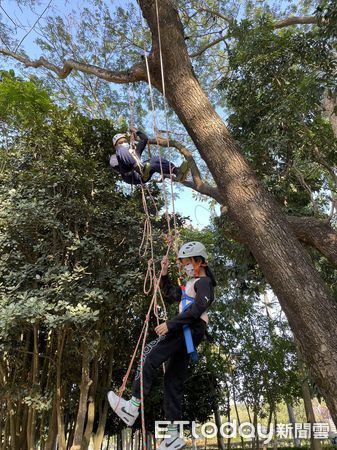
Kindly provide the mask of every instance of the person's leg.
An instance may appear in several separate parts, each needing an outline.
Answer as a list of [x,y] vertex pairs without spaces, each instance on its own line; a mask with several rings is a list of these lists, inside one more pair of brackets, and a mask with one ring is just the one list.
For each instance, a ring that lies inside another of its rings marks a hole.
[[[185,340],[184,336],[182,334],[182,344],[178,350],[172,354],[172,355],[165,366],[164,385],[164,408],[166,420],[174,421],[175,420],[181,420],[182,416],[182,403],[184,383],[186,379],[189,360],[189,355],[187,352]],[[192,330],[192,337],[195,348],[197,348],[203,339],[206,329],[206,324],[201,318],[194,326]]]
[[[182,436],[180,437],[177,424],[172,423],[182,419],[182,404],[184,388],[184,384],[186,380],[188,368],[189,358],[184,340],[183,346],[171,356],[166,366],[164,381],[164,404],[165,418],[171,422],[167,428],[167,435],[170,436],[163,439],[159,447],[159,450],[178,450],[185,447],[185,442]],[[192,336],[195,347],[199,345],[203,338],[205,331],[206,325],[201,319],[192,330]]]
[[164,175],[169,175],[170,173],[170,169],[173,174],[176,174],[178,169],[171,163],[166,159],[165,158],[161,158],[158,156],[154,156],[150,158],[152,159],[146,161],[146,162],[150,162],[151,168],[151,175],[153,175],[153,173],[157,173],[161,174],[163,172]]
[[182,404],[184,388],[184,383],[186,379],[189,360],[189,356],[186,351],[185,342],[184,345],[179,351],[174,353],[170,358],[168,362],[165,366],[164,385],[164,405],[165,419],[170,421],[181,420],[182,416]]
[[184,383],[186,379],[189,359],[185,345],[185,340],[180,349],[171,356],[168,362],[165,366],[164,385],[164,405],[165,419],[171,422],[167,427],[166,431],[167,435],[162,441],[159,447],[160,450],[182,449],[185,445],[184,437],[180,437],[178,430],[178,425],[172,423],[182,419],[182,406]]
[[[161,336],[147,344],[144,349],[143,364],[143,394],[145,399],[151,388],[154,372],[161,364],[169,359],[172,354],[184,344],[184,338],[182,333],[168,333],[167,335]],[[137,371],[134,378],[132,388],[132,396],[139,399],[141,394],[140,390],[141,382],[140,372],[141,364],[141,360],[137,366]]]
[[122,173],[122,177],[123,181],[129,184],[134,185],[139,185],[143,183],[144,182],[139,174],[135,171],[133,171],[131,175],[123,175]]
[[[143,396],[146,397],[151,387],[153,378],[154,370],[160,366],[165,361],[169,359],[170,355],[176,351],[182,344],[183,335],[179,333],[168,333],[167,335],[161,336],[147,344],[144,349],[143,368]],[[139,409],[141,394],[140,363],[139,363],[137,372],[134,379],[132,387],[132,397],[129,401],[119,397],[115,392],[111,391],[108,392],[108,398],[110,406],[114,411],[127,425],[132,426],[139,414]]]
[[150,171],[151,177],[155,173],[159,173],[159,174],[163,173],[165,175],[170,175],[170,172],[176,176],[177,181],[184,181],[186,178],[189,171],[189,165],[187,161],[184,161],[180,167],[176,167],[173,163],[171,163],[166,159],[158,156],[154,156],[149,160],[151,169]]

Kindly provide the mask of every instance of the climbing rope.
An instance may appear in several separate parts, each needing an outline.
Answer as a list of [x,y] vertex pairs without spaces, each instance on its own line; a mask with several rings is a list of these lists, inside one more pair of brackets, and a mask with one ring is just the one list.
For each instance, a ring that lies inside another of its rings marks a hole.
[[[140,345],[141,345],[140,372],[140,396],[143,448],[147,449],[144,406],[144,389],[143,376],[144,354],[149,324],[150,316],[152,309],[159,325],[159,320],[157,296],[159,296],[162,305],[165,321],[167,317],[166,307],[159,287],[162,273],[162,267],[159,276],[156,275],[156,262],[154,256],[154,251],[152,227],[151,219],[147,203],[145,188],[155,207],[156,214],[158,214],[158,209],[155,201],[147,186],[141,183],[141,188],[142,202],[145,215],[143,234],[139,252],[140,256],[145,257],[150,251],[150,257],[147,264],[147,269],[144,281],[144,294],[147,295],[153,290],[152,298],[144,321],[142,329],[121,386],[119,390],[119,400],[123,394]],[[170,183],[171,189],[170,188],[173,220],[173,234],[171,228],[171,219],[168,206],[168,198],[163,170],[159,137],[160,139],[157,123],[157,115],[155,106],[147,53],[144,40],[144,54],[148,83],[152,113],[153,127],[156,138],[160,164],[161,175],[163,182],[163,192],[165,212],[165,216],[167,224],[167,233],[166,237],[167,245],[166,256],[167,258],[172,248],[177,255],[177,226],[174,199],[174,193],[172,172],[171,155],[169,150]],[[169,135],[169,127],[165,86],[164,69],[161,42],[158,0],[155,1],[160,61],[162,90],[164,102],[164,111],[166,127],[166,139],[168,150],[170,146]],[[130,88],[129,94],[130,110],[130,127],[134,127],[134,97],[133,92]],[[131,147],[135,148],[135,136],[131,132]],[[141,15],[141,23],[143,27],[143,19]],[[164,364],[163,368],[165,372]]]

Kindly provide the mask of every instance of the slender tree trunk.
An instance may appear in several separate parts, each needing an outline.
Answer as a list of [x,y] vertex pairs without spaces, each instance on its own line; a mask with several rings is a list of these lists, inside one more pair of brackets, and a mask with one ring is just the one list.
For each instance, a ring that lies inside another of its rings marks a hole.
[[0,414],[1,412],[0,419],[0,450],[3,450],[3,422],[4,424],[3,420],[2,407],[0,407]]
[[80,388],[80,396],[78,409],[77,420],[76,419],[74,438],[71,450],[80,450],[83,437],[83,433],[85,420],[87,411],[87,405],[89,389],[92,382],[90,379],[90,367],[89,350],[87,342],[83,342],[81,347],[82,349],[82,378]]
[[[312,403],[310,390],[308,382],[305,376],[302,381],[302,391],[306,414],[308,423],[312,425],[316,422],[313,408]],[[320,440],[316,439],[315,440],[313,436],[312,435],[310,440],[311,444],[311,450],[321,450],[321,445]]]
[[[41,373],[40,382],[40,390],[43,392],[52,392],[54,379],[53,378],[53,361],[52,357],[53,353],[54,334],[51,330],[45,339],[45,343],[46,347],[45,356]],[[39,434],[41,441],[41,450],[49,450],[47,447],[47,443],[49,435],[49,431],[52,433],[56,429],[55,422],[56,418],[54,404],[55,406],[54,397],[50,411],[43,411],[41,417],[40,426],[40,430]],[[45,429],[48,430],[48,432],[45,432]]]
[[14,409],[14,405],[12,401],[8,401],[8,412],[9,422],[10,434],[11,450],[15,450],[17,449],[16,444],[17,439],[16,438],[16,429],[15,422]]
[[5,449],[10,448],[10,424],[8,418],[8,416],[5,422],[4,429],[4,441],[3,439]]
[[[218,187],[230,218],[238,227],[278,298],[294,333],[300,343],[302,351],[319,387],[325,398],[335,422],[337,423],[337,359],[330,356],[337,354],[337,305],[314,266],[307,252],[299,243],[276,202],[262,186],[238,148],[223,122],[208,99],[195,76],[187,50],[183,28],[176,9],[171,0],[162,0],[158,2],[161,33],[161,45],[164,63],[166,98],[185,127],[211,172]],[[151,30],[153,38],[152,52],[149,59],[152,82],[158,89],[162,91],[159,55],[156,3],[151,0],[140,0],[140,5]]]
[[[288,412],[289,420],[292,425],[292,429],[295,430],[295,425],[296,421],[293,407],[291,404],[287,403],[287,408]],[[293,438],[295,447],[299,447],[301,446],[301,442],[300,439],[297,438],[293,432]]]
[[[4,443],[3,436],[4,438],[3,429],[3,421],[1,415],[0,418],[0,450],[4,450],[4,449],[3,445]],[[0,408],[0,412],[2,412],[1,410]]]
[[93,380],[89,390],[88,400],[87,413],[87,421],[83,439],[82,446],[82,450],[87,450],[89,446],[92,434],[94,422],[95,414],[95,401],[96,393],[98,378],[98,362],[95,357],[93,364],[93,371],[92,378]]
[[[99,421],[98,425],[97,430],[94,437],[94,450],[99,450],[104,437],[104,432],[106,424],[108,409],[109,405],[106,396],[104,396],[104,400],[101,402],[101,406],[99,416]],[[110,385],[112,375],[113,361],[113,351],[111,351],[109,361],[108,367],[107,378],[106,382],[104,386]]]
[[90,444],[92,434],[95,415],[95,404],[94,397],[89,395],[88,402],[87,422],[85,430],[82,445],[82,449],[80,450],[87,450]]
[[70,449],[73,441],[74,440],[75,428],[75,422],[71,420],[70,419],[67,425],[68,433],[67,431],[66,436],[68,436],[67,441],[67,449]]
[[[34,323],[33,332],[33,348],[32,369],[32,373],[31,382],[33,389],[36,389],[38,382],[38,369],[39,371],[38,364],[38,325]],[[36,409],[34,405],[29,407],[28,417],[27,438],[27,450],[35,450],[35,442],[36,420]]]
[[252,423],[252,418],[250,412],[249,407],[245,401],[244,402],[245,406],[247,411],[249,422]]
[[[306,368],[304,364],[298,341],[295,336],[295,344],[297,351],[298,360],[298,364],[300,372],[301,380],[301,385],[306,414],[308,423],[312,426],[315,422],[315,418],[314,411],[312,405],[310,389],[308,382],[308,376]],[[311,443],[311,450],[321,450],[321,445],[320,441],[312,436],[310,441]]]
[[25,405],[23,408],[21,428],[19,443],[19,448],[23,448],[26,449],[28,445],[27,442],[27,433],[28,415],[28,407]]
[[54,397],[53,402],[52,409],[50,413],[49,420],[49,425],[47,438],[45,446],[45,450],[54,450],[57,437],[57,409],[56,400]]
[[66,443],[64,421],[64,417],[63,408],[61,404],[62,400],[61,372],[62,356],[65,339],[66,333],[63,329],[58,335],[57,355],[56,362],[56,409],[57,417],[58,439],[58,450],[66,450]]
[[[275,410],[274,412],[274,430],[278,429],[277,428],[277,415]],[[273,444],[273,450],[277,450],[278,445],[277,438],[275,438]]]
[[120,430],[117,434],[117,450],[123,450],[122,445],[122,433]]
[[[241,423],[241,422],[237,406],[235,390],[234,384],[233,386],[233,398],[234,406],[236,413],[237,420],[238,424],[238,428],[240,427]],[[241,434],[240,435],[241,445],[243,449],[244,447],[244,440]]]
[[[29,407],[25,404],[21,403],[18,408],[20,411],[20,415],[18,415],[17,428],[16,430],[18,438],[16,442],[19,448],[28,449],[28,443],[27,439],[28,435],[28,415]],[[31,361],[29,352],[31,348],[32,331],[30,329],[26,334],[22,333],[19,341],[24,342],[23,357],[22,368],[23,366],[23,371],[26,375],[24,379],[28,384],[32,383],[28,376],[31,372]],[[16,377],[14,372],[11,382],[15,385],[16,381]]]
[[[227,383],[227,421],[230,422],[231,420],[231,416],[230,399],[230,390]],[[227,443],[227,449],[229,450],[231,446],[231,438],[228,438]]]
[[[268,433],[269,433],[271,421],[272,421],[272,415],[273,413],[271,407],[270,409],[268,418],[267,427]],[[267,444],[263,443],[263,450],[267,450]]]
[[216,403],[213,408],[213,410],[215,418],[215,422],[218,430],[217,435],[218,448],[221,450],[225,450],[225,446],[224,439],[221,433],[220,428],[222,423],[221,420],[221,416],[219,410],[218,404]]
[[258,405],[256,404],[254,405],[253,416],[253,423],[255,431],[255,436],[253,440],[252,446],[252,450],[258,450],[259,448],[259,437],[257,432],[258,414]]

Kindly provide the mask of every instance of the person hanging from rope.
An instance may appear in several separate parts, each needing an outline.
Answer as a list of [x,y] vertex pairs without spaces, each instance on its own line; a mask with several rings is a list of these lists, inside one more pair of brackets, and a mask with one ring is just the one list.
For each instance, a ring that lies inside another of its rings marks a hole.
[[116,134],[113,138],[113,143],[115,150],[115,154],[111,155],[109,163],[113,170],[120,174],[123,180],[127,183],[136,185],[148,182],[152,177],[154,173],[170,175],[170,170],[176,177],[176,181],[182,182],[186,179],[189,169],[188,161],[184,161],[179,168],[165,159],[158,156],[154,156],[142,162],[141,156],[146,146],[148,139],[146,134],[133,127],[129,130],[132,138],[138,135],[139,141],[135,149],[133,145],[133,138],[129,144],[127,135],[122,133]]
[[[172,319],[162,323],[155,328],[158,337],[145,346],[143,360],[143,397],[145,398],[150,390],[155,370],[166,362],[164,380],[164,404],[165,420],[170,421],[167,431],[168,436],[164,438],[160,445],[159,450],[181,449],[186,445],[183,438],[179,436],[177,426],[172,423],[182,419],[183,386],[186,379],[190,354],[193,360],[197,360],[197,354],[196,349],[204,337],[206,332],[208,320],[207,310],[214,300],[214,288],[216,284],[214,276],[207,263],[207,254],[204,245],[196,241],[183,244],[178,254],[179,263],[187,278],[186,286],[176,286],[171,283],[168,274],[168,258],[164,257],[161,263],[162,267],[160,285],[164,299],[171,303],[179,301],[179,314]],[[132,426],[139,415],[139,410],[141,394],[140,361],[132,386],[132,399],[126,400],[111,391],[107,392],[110,405],[115,412],[127,425]]]

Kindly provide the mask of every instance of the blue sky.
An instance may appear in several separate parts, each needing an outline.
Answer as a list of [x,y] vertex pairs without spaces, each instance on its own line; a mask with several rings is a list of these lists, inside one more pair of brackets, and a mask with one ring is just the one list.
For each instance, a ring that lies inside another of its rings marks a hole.
[[[14,21],[25,27],[25,30],[19,30],[17,37],[19,42],[24,37],[23,47],[30,58],[34,59],[40,57],[42,53],[38,46],[34,42],[37,36],[34,30],[25,37],[26,34],[39,17],[50,1],[44,1],[38,4],[34,8],[34,12],[30,11],[29,8],[21,7],[13,0],[3,0],[1,5]],[[187,188],[180,188],[178,192],[178,197],[175,201],[175,211],[184,216],[189,216],[193,226],[200,229],[209,224],[211,215],[215,213],[210,210],[208,202],[201,202],[194,198],[192,190]],[[73,10],[79,10],[86,4],[90,5],[90,2],[74,0],[69,0],[66,2],[59,0],[53,0],[50,6],[55,14],[64,15]],[[11,61],[7,59],[5,68],[13,67]],[[122,5],[122,2],[115,0],[111,3],[115,6]],[[44,18],[42,17],[39,23],[43,23]],[[219,213],[219,207],[216,207],[216,212]],[[50,8],[46,13],[50,13]]]

